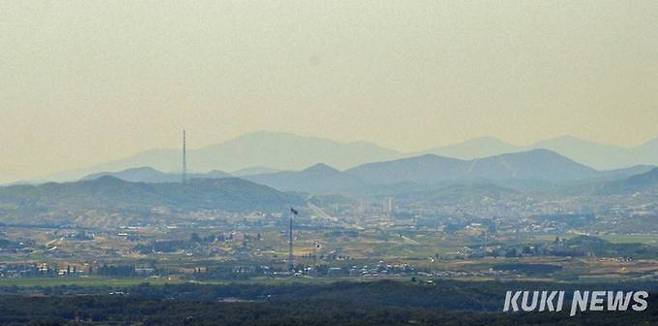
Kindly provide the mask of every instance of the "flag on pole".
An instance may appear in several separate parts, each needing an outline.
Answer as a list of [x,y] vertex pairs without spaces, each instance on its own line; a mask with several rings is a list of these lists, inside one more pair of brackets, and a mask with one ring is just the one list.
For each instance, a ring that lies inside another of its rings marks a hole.
[[290,208],[291,214],[292,212],[295,216],[298,215],[298,211],[296,210],[292,207]]

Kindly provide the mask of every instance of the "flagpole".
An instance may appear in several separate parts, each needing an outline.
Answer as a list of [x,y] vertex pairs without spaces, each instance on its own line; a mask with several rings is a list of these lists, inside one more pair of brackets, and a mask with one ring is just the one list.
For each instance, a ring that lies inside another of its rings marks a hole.
[[294,212],[292,207],[291,206],[289,213],[289,255],[288,257],[289,271],[293,272],[294,271],[293,252],[293,214]]
[[289,212],[289,257],[288,255],[289,270],[294,273],[294,266],[293,245],[293,218],[297,216],[299,212],[291,206]]

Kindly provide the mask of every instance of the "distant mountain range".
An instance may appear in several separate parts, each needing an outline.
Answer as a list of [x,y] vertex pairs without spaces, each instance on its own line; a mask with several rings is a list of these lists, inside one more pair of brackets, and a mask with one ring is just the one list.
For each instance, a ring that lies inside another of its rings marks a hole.
[[[260,168],[240,172],[246,174],[239,178],[281,191],[317,194],[389,195],[434,196],[465,196],[468,191],[478,194],[488,193],[490,198],[497,194],[517,191],[549,191],[567,194],[609,194],[658,189],[658,169],[653,166],[639,166],[623,169],[599,171],[573,161],[553,151],[538,149],[469,160],[462,160],[429,154],[413,157],[365,164],[342,171],[321,163],[299,171],[270,172]],[[85,176],[82,181],[90,181],[110,178],[139,183],[152,184],[180,183],[181,175],[165,173],[151,168],[137,168],[111,173],[102,173]],[[203,174],[193,174],[189,176],[194,184],[202,180],[223,179],[236,179],[230,174],[218,170]],[[258,174],[249,174],[260,171],[266,172]]]
[[658,138],[649,141],[637,147],[629,148],[601,144],[583,140],[570,136],[564,136],[538,142],[526,147],[515,146],[494,138],[486,137],[469,140],[465,142],[448,146],[434,148],[425,152],[450,157],[464,159],[472,159],[534,149],[546,149],[556,152],[577,162],[599,170],[607,170],[625,168],[637,165],[658,165]]
[[407,191],[419,188],[418,185],[433,185],[441,183],[470,183],[478,181],[521,184],[525,182],[537,182],[541,184],[559,184],[589,181],[604,182],[621,179],[650,170],[651,166],[639,166],[621,170],[599,171],[573,161],[552,151],[539,149],[528,151],[501,155],[471,160],[461,160],[429,154],[408,158],[364,164],[344,171],[340,171],[323,164],[316,165],[310,168],[300,171],[253,175],[245,178],[251,181],[267,185],[280,190],[321,193],[362,190],[378,186],[388,186],[390,191],[392,186]]
[[[238,171],[237,175],[245,175],[245,170],[250,174],[257,169],[267,169],[269,173],[278,170],[299,170],[318,163],[324,163],[341,169],[351,167],[368,162],[380,161],[399,157],[401,153],[364,142],[343,143],[315,137],[305,137],[287,133],[271,132],[256,132],[239,137],[220,144],[205,147],[188,151],[188,160],[190,169],[196,171],[220,170],[225,171]],[[84,176],[105,171],[117,171],[140,167],[151,167],[158,170],[171,172],[180,170],[181,153],[180,149],[162,149],[143,152],[127,158],[79,170],[59,174],[47,179],[58,181],[76,180]]]
[[[166,173],[150,168],[129,169],[115,173],[103,173],[88,176],[77,182],[34,185],[19,185],[0,187],[0,222],[15,224],[104,226],[120,223],[153,222],[162,216],[195,211],[216,210],[232,212],[281,212],[291,205],[303,205],[306,197],[293,192],[301,192],[317,194],[334,193],[371,196],[394,195],[400,200],[451,203],[456,206],[468,202],[494,201],[499,203],[516,198],[526,198],[526,190],[538,195],[543,189],[548,196],[597,196],[646,194],[650,195],[658,192],[658,168],[647,166],[608,171],[598,171],[578,163],[549,150],[531,150],[471,160],[462,160],[429,154],[413,157],[365,164],[341,171],[324,164],[316,164],[303,170],[256,174],[237,178],[220,171],[191,175],[189,182],[182,185],[180,175]],[[169,210],[167,214],[159,215],[159,209]]]
[[[341,171],[323,163],[316,164],[308,168],[297,171],[270,172],[272,169],[260,168],[241,170],[234,175],[216,170],[206,173],[195,173],[188,175],[190,179],[210,179],[229,178],[237,175],[241,178],[283,191],[289,191],[315,193],[335,193],[351,190],[361,190],[377,186],[393,186],[400,189],[413,189],[420,185],[431,185],[448,182],[459,183],[478,181],[495,182],[511,182],[518,186],[525,182],[537,183],[541,186],[548,184],[561,184],[580,181],[594,181],[599,182],[617,180],[648,172],[654,166],[637,166],[629,168],[605,171],[599,171],[576,162],[552,151],[540,149],[497,155],[478,159],[464,160],[438,156],[433,154],[427,154],[415,157],[369,163]],[[166,173],[149,167],[143,167],[114,172],[104,172],[85,176],[80,180],[92,180],[107,176],[131,182],[156,183],[171,183],[180,182],[181,174]]]
[[[538,149],[548,149],[581,164],[599,170],[621,169],[639,165],[658,165],[658,138],[636,147],[630,148],[599,144],[568,136],[560,137],[540,142],[524,147],[515,146],[491,137],[473,139],[462,143],[440,147],[417,153],[402,153],[365,142],[343,143],[315,137],[305,137],[287,133],[271,132],[256,132],[233,139],[223,143],[188,151],[188,160],[191,171],[233,171],[233,176],[245,176],[274,173],[281,171],[298,171],[321,162],[342,171],[368,163],[394,160],[404,158],[416,158],[426,153],[461,160],[471,160]],[[175,178],[175,173],[180,173],[180,158],[181,154],[179,149],[161,149],[143,152],[127,158],[83,169],[59,174],[46,179],[49,181],[67,181],[76,180],[84,176],[105,171],[119,171],[147,166],[161,171],[174,172],[168,177]]]
[[461,160],[429,154],[417,157],[367,164],[347,170],[346,172],[370,183],[377,184],[391,184],[404,182],[425,183],[433,183],[460,180],[482,180],[497,181],[520,180],[532,180],[557,183],[591,179],[615,177],[623,177],[640,172],[645,172],[649,167],[642,168],[636,167],[628,169],[611,171],[599,171],[571,160],[557,153],[547,150],[537,149],[528,151],[500,155],[470,160]]

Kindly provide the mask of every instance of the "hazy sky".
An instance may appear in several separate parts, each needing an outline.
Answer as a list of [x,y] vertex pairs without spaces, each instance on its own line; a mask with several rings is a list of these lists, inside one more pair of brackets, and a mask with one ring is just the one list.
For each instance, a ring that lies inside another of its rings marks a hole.
[[254,130],[279,130],[346,141],[363,140],[409,152],[489,134],[518,145],[566,134],[601,142],[632,146],[658,135],[658,1],[421,1],[47,1],[0,1],[0,181],[34,177],[123,157],[145,149],[177,146],[182,127],[189,129],[194,147],[220,142]]

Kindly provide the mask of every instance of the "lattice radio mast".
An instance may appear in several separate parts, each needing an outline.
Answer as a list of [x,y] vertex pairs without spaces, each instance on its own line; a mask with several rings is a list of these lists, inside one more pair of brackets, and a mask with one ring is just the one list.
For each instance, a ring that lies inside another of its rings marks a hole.
[[186,132],[187,131],[183,130],[182,149],[182,182],[184,185],[187,181],[187,159],[186,138]]

